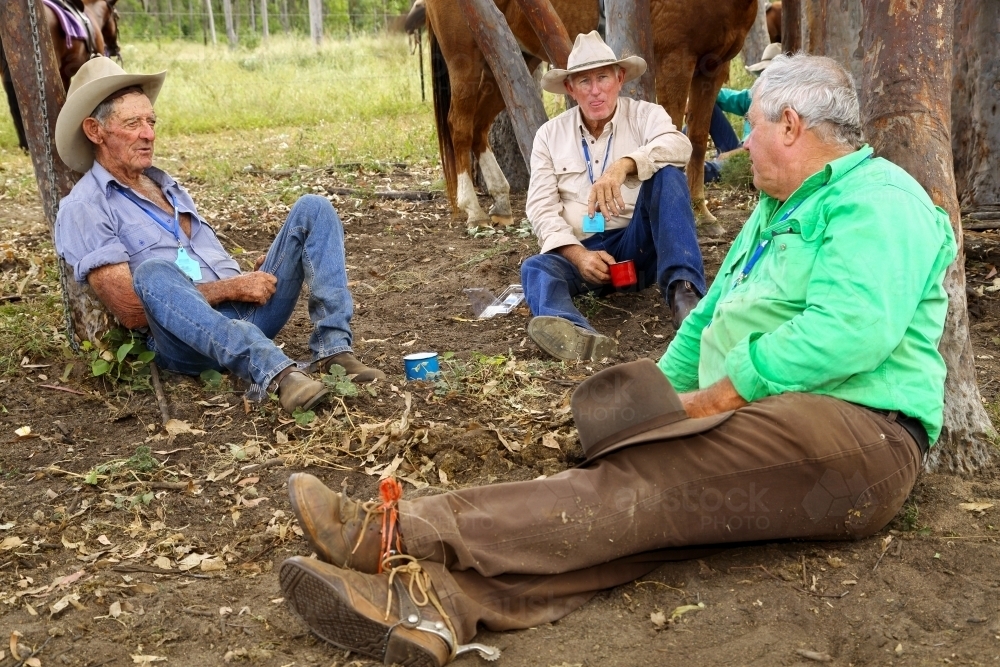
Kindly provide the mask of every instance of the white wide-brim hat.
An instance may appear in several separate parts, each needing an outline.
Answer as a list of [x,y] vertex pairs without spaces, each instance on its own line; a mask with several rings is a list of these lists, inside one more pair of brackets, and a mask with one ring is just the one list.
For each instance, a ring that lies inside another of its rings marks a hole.
[[579,34],[576,38],[572,49],[569,55],[566,69],[551,68],[542,78],[541,85],[544,90],[556,94],[566,94],[564,82],[568,76],[583,71],[617,64],[624,69],[626,82],[640,77],[647,70],[647,64],[644,59],[638,56],[630,56],[619,59],[611,48],[607,46],[596,30],[586,34]]
[[760,62],[744,67],[748,72],[755,73],[761,72],[769,66],[774,58],[782,53],[782,45],[776,42],[770,44],[764,49]]
[[89,170],[94,161],[93,146],[82,130],[82,122],[90,116],[98,105],[113,93],[128,87],[139,86],[153,104],[164,82],[166,70],[155,74],[128,74],[114,61],[107,57],[95,57],[83,65],[71,81],[65,102],[56,120],[55,139],[57,152],[64,163],[77,172],[83,173]]

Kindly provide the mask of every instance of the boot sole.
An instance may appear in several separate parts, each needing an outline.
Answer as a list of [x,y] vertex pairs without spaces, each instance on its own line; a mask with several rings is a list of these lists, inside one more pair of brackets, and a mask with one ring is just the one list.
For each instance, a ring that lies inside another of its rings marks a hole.
[[528,336],[547,354],[565,361],[588,361],[616,356],[618,344],[612,339],[599,334],[586,332],[564,318],[552,316],[540,316],[532,319],[529,323],[527,329]]
[[[409,629],[381,619],[385,610],[376,610],[373,604],[363,600],[352,600],[347,582],[313,569],[308,560],[295,557],[282,564],[279,575],[281,587],[286,601],[294,613],[300,617],[315,634],[331,644],[381,660],[386,664],[397,664],[406,667],[440,667],[444,664],[429,648],[421,646],[414,634],[436,641],[429,633]],[[355,605],[369,607],[363,610],[357,609]]]

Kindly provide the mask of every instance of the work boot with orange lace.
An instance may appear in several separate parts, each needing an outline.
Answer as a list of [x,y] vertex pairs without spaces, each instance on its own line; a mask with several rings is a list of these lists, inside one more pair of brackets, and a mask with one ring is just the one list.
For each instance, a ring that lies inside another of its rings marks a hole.
[[478,644],[458,644],[456,630],[437,594],[429,576],[415,559],[404,556],[389,572],[373,575],[340,568],[308,558],[296,556],[285,561],[280,568],[279,577],[285,601],[316,635],[334,645],[378,659],[387,665],[406,665],[410,667],[441,667],[463,653],[477,651],[487,660],[496,660],[500,654],[498,649]]
[[321,560],[334,565],[366,573],[379,573],[383,558],[402,553],[402,539],[399,532],[396,504],[401,494],[399,483],[392,479],[384,480],[382,484],[386,490],[381,501],[358,502],[341,493],[334,492],[313,475],[297,472],[289,478],[288,487],[291,506],[310,545]]

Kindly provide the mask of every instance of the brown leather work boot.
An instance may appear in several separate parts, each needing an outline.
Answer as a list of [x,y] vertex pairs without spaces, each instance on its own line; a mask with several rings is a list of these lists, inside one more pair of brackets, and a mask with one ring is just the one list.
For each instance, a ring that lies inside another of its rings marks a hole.
[[[431,605],[418,607],[410,597],[406,587],[412,574],[394,575],[392,583],[388,574],[372,575],[339,568],[311,559],[293,556],[282,564],[279,575],[281,587],[287,604],[320,638],[337,646],[381,660],[385,664],[399,664],[411,667],[442,667],[456,656],[454,636],[443,616]],[[385,608],[392,588],[392,603],[387,617]]]
[[378,573],[381,556],[381,544],[383,511],[377,501],[362,503],[351,499],[340,493],[335,493],[314,476],[306,473],[295,473],[287,480],[291,506],[308,541],[321,560],[338,566],[366,573]]
[[385,373],[377,369],[368,367],[359,360],[350,352],[344,352],[336,355],[329,356],[312,363],[309,370],[323,374],[328,373],[331,365],[338,365],[344,368],[347,376],[355,383],[367,383],[379,379],[386,379]]
[[278,382],[277,387],[277,392],[281,408],[290,415],[298,408],[307,411],[313,408],[328,395],[328,390],[323,383],[311,378],[299,371],[293,370],[284,374]]

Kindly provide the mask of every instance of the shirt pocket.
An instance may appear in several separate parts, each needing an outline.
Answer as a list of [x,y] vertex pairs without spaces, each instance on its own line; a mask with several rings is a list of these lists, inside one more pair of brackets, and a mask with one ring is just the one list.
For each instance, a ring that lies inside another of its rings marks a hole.
[[168,243],[164,238],[164,234],[155,223],[131,224],[118,235],[129,256],[133,257],[157,247],[175,246],[176,242],[171,236]]
[[588,175],[586,163],[579,157],[575,159],[566,158],[555,160],[554,165],[560,199],[583,203],[587,203],[591,186]]
[[776,297],[789,302],[804,303],[808,286],[817,254],[822,242],[822,236],[808,241],[800,233],[783,233],[774,236],[772,242],[772,261],[768,263],[768,275],[765,277]]

